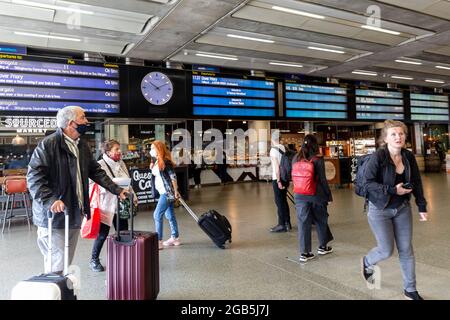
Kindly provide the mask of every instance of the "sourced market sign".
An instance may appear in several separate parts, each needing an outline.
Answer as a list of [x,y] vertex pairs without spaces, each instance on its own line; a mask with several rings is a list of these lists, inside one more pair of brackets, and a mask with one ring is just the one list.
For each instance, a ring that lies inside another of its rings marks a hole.
[[138,204],[145,204],[154,202],[155,197],[153,192],[154,188],[153,177],[149,169],[131,169],[130,172],[130,176],[132,179],[132,185],[133,189],[137,196],[138,200]]
[[56,117],[38,117],[16,116],[9,116],[0,118],[0,128],[7,130],[14,130],[18,133],[44,133],[48,130],[56,130],[57,126],[57,122]]

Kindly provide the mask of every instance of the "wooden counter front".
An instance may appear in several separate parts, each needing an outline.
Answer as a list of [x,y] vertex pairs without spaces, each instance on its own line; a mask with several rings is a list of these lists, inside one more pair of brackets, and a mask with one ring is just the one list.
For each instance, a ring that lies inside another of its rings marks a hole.
[[340,163],[339,159],[337,158],[324,158],[325,164],[325,172],[327,180],[329,184],[341,184]]

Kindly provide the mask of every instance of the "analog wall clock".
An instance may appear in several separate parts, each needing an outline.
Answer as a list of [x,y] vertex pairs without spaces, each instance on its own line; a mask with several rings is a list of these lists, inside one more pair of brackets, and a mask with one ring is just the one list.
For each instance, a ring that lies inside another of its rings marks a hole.
[[172,97],[173,93],[173,85],[171,81],[167,75],[161,72],[150,72],[142,79],[141,84],[141,91],[143,95],[147,101],[154,105],[163,105],[169,101]]

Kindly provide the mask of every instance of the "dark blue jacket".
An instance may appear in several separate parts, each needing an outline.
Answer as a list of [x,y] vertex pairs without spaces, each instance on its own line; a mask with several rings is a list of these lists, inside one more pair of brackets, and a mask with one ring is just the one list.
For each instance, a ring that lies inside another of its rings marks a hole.
[[[364,183],[368,193],[368,200],[374,204],[376,208],[382,210],[386,208],[392,196],[396,194],[395,182],[396,172],[396,168],[394,163],[391,158],[387,147],[382,147],[377,150],[374,156],[369,158],[365,172]],[[427,203],[424,196],[420,172],[414,154],[408,150],[402,149],[401,151],[402,159],[405,169],[405,177],[410,177],[410,181],[413,186],[413,193],[415,197],[419,212],[426,212],[426,207]],[[408,201],[412,194],[408,194]]]

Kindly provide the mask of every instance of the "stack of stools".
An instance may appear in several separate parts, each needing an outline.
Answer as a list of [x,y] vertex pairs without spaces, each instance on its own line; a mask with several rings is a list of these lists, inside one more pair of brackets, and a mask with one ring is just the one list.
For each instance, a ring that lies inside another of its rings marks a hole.
[[[27,188],[26,178],[19,179],[15,178],[11,178],[5,180],[5,193],[7,197],[4,212],[2,224],[2,232],[3,234],[6,224],[7,219],[8,221],[8,230],[10,227],[12,217],[13,218],[21,217],[25,217],[28,223],[29,230],[31,230],[31,225],[30,223],[32,218],[31,213],[31,208],[30,206],[31,202]],[[22,201],[23,205],[23,208],[19,208],[15,206]],[[13,211],[18,210],[23,211],[24,207],[26,213],[19,213]],[[15,199],[19,198],[20,194],[22,199]]]

